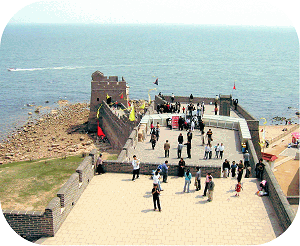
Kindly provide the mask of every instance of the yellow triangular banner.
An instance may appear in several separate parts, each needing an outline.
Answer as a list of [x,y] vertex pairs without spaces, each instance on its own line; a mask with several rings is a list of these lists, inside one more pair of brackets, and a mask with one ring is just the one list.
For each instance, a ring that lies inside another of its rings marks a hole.
[[131,121],[135,121],[135,112],[134,107],[132,104],[132,109],[129,116],[129,120]]

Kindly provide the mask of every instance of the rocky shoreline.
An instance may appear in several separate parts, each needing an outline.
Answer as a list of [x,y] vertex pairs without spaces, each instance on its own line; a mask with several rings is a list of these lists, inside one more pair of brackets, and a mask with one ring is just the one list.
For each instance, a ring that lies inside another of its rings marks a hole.
[[62,157],[70,155],[77,155],[83,153],[87,153],[96,147],[95,145],[96,135],[95,133],[87,134],[86,129],[89,113],[89,103],[82,103],[70,104],[66,101],[59,103],[59,107],[47,114],[41,114],[37,120],[30,120],[7,138],[4,142],[0,144],[0,164],[5,164],[18,161],[25,161],[46,158],[53,158]]

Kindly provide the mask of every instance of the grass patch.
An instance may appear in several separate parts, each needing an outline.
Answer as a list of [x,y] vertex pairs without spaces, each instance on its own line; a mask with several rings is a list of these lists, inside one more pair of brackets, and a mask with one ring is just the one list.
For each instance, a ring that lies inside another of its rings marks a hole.
[[68,179],[75,171],[83,159],[81,156],[71,156],[64,159],[46,159],[31,161],[16,162],[0,166],[0,194],[1,208],[4,209],[27,210],[39,210],[43,211],[50,201],[55,197],[57,192]]
[[111,154],[113,155],[109,155],[107,158],[107,160],[117,160],[118,158],[118,154]]

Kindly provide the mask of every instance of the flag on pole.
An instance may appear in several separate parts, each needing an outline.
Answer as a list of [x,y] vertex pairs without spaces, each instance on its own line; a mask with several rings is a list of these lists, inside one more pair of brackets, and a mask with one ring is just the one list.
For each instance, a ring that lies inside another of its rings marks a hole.
[[158,85],[158,78],[157,78],[154,83],[154,84]]
[[122,92],[120,95],[120,99],[123,99],[124,97]]
[[233,91],[234,90],[236,90],[235,83],[234,81]]
[[139,108],[144,109],[145,107],[145,101],[142,106]]
[[107,99],[110,97],[107,93],[106,98]]
[[135,113],[134,106],[133,104],[132,109],[129,116],[129,120],[131,121],[135,121]]

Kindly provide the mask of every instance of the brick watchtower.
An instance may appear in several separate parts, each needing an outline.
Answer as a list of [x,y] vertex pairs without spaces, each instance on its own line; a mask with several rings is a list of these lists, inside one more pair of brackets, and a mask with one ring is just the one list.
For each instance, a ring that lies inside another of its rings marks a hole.
[[91,89],[90,111],[89,118],[88,127],[88,131],[95,132],[97,129],[97,111],[103,101],[107,102],[106,101],[107,95],[111,97],[112,102],[116,102],[121,103],[127,106],[127,101],[129,92],[129,88],[126,84],[126,82],[122,76],[122,81],[118,81],[118,76],[104,76],[104,74],[99,71],[97,71],[92,74]]

